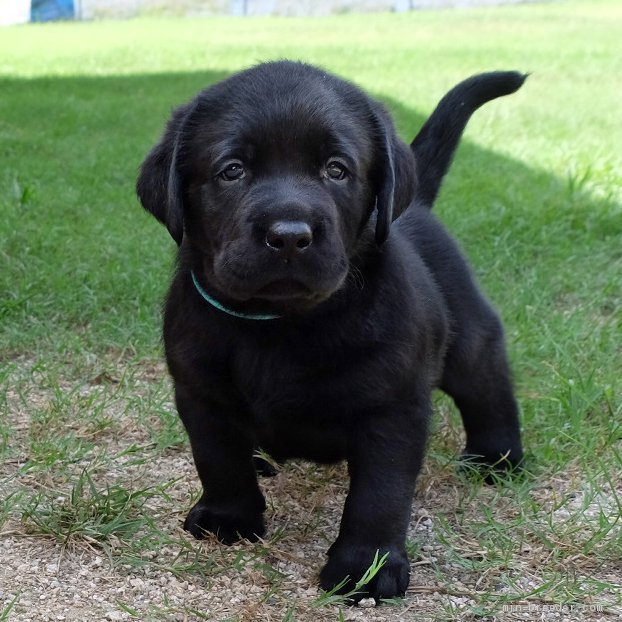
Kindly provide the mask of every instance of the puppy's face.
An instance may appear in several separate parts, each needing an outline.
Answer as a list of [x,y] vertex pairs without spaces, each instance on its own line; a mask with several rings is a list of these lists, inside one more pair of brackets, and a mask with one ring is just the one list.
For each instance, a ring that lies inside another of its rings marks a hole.
[[[364,238],[375,206],[379,206],[375,238],[381,243],[393,215],[407,206],[415,182],[411,152],[399,144],[389,120],[381,107],[351,85],[307,66],[293,63],[272,63],[241,73],[201,93],[193,103],[177,111],[163,139],[146,160],[137,189],[144,205],[168,226],[173,236],[192,252],[194,267],[215,296],[237,303],[249,303],[285,313],[304,311],[326,299],[343,285],[350,268],[350,261]],[[148,185],[154,183],[152,168],[164,163],[165,187],[156,192],[167,206],[155,205]],[[396,181],[396,170],[411,177],[399,185]]]
[[[348,272],[350,255],[363,225],[373,210],[375,198],[370,181],[373,148],[367,132],[361,131],[360,120],[348,115],[330,93],[317,99],[298,84],[282,82],[249,92],[244,88],[237,89],[232,105],[209,115],[198,114],[199,125],[195,126],[187,144],[187,158],[179,170],[186,183],[185,232],[192,245],[201,251],[206,280],[220,292],[236,300],[263,299],[289,308],[312,305],[330,296],[343,282]],[[214,104],[205,106],[213,112]]]

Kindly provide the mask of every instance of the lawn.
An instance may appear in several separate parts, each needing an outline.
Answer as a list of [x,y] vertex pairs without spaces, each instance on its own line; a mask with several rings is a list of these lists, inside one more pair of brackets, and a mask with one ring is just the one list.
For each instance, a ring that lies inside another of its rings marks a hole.
[[[0,620],[173,620],[264,621],[536,619],[559,612],[567,620],[616,619],[622,611],[622,138],[620,107],[622,6],[614,0],[599,0],[375,15],[344,15],[328,18],[156,19],[19,26],[0,31]],[[453,84],[476,72],[506,67],[532,73],[518,94],[487,104],[472,120],[435,209],[465,248],[481,281],[505,319],[528,453],[527,473],[513,482],[491,486],[457,472],[456,458],[462,444],[459,420],[449,401],[439,394],[433,436],[414,507],[408,545],[412,563],[411,587],[405,599],[373,609],[351,608],[318,593],[316,577],[337,527],[346,487],[343,465],[327,468],[296,462],[263,484],[268,500],[269,533],[265,542],[224,547],[212,541],[196,543],[181,530],[181,521],[199,491],[186,440],[171,402],[171,391],[161,359],[160,306],[174,262],[174,245],[165,230],[139,208],[133,189],[140,162],[161,131],[171,110],[207,85],[253,63],[272,58],[294,58],[317,63],[362,85],[391,108],[403,137],[410,139],[441,97]]]

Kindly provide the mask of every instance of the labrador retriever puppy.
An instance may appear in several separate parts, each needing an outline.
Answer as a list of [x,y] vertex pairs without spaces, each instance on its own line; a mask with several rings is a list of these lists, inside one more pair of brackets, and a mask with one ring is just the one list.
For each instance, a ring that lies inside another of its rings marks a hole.
[[409,147],[400,140],[385,108],[354,85],[307,64],[284,61],[262,64],[213,85],[174,112],[161,140],[145,158],[136,189],[143,206],[165,225],[179,247],[177,268],[164,310],[164,344],[178,411],[188,434],[203,493],[183,525],[196,539],[213,532],[224,544],[243,538],[254,541],[265,534],[265,502],[256,477],[263,464],[253,457],[259,447],[280,463],[296,457],[326,463],[346,459],[351,482],[338,534],[319,577],[322,588],[329,590],[348,577],[340,592],[350,591],[378,555],[389,554],[381,570],[356,597],[388,598],[404,595],[411,571],[404,546],[416,479],[424,456],[433,389],[442,388],[459,407],[466,432],[465,458],[500,470],[518,466],[523,458],[517,405],[513,394],[500,319],[478,288],[460,249],[430,211],[469,116],[486,101],[517,91],[526,77],[513,71],[476,75],[456,86],[444,98]]

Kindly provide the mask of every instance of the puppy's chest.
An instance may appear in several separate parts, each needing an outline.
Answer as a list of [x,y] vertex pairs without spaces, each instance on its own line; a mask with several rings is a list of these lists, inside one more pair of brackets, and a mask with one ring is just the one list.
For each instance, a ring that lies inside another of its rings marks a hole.
[[236,362],[236,382],[250,409],[259,422],[294,415],[299,419],[308,416],[316,417],[319,409],[329,415],[333,409],[341,410],[341,403],[347,399],[353,374],[353,368],[357,368],[359,375],[364,372],[365,363],[364,358],[356,359],[343,353],[336,354],[298,351],[281,347],[242,351]]
[[351,432],[362,417],[372,416],[397,400],[410,400],[416,385],[412,380],[416,370],[417,349],[411,335],[391,341],[371,331],[365,335],[333,332],[328,327],[321,333],[317,330],[312,334],[293,333],[272,335],[273,339],[240,342],[233,359],[234,382],[253,421],[258,444],[277,458],[301,457],[330,463],[344,457]]
[[[356,411],[360,410],[367,397],[353,391],[351,371],[344,367],[344,357],[320,357],[293,355],[278,349],[269,351],[246,353],[239,359],[237,382],[254,423],[257,444],[278,460],[298,457],[324,462],[332,462],[345,457],[348,435]],[[356,367],[359,375],[364,367],[360,362]]]

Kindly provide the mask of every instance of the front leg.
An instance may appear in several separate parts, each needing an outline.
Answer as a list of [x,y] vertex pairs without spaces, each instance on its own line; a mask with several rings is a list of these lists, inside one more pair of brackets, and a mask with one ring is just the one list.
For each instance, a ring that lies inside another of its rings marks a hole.
[[389,412],[381,412],[367,417],[357,426],[348,458],[348,466],[351,482],[345,505],[338,538],[328,551],[329,560],[319,576],[322,589],[330,590],[348,577],[347,581],[338,593],[346,593],[352,590],[372,563],[377,551],[380,559],[387,552],[388,558],[379,573],[353,599],[369,597],[377,599],[403,596],[409,583],[410,567],[405,548],[406,533],[409,521],[416,480],[423,458],[427,434],[427,426],[431,410],[428,399],[425,404],[416,406],[409,405],[393,406]]
[[230,544],[242,538],[254,541],[265,534],[264,512],[266,507],[264,498],[259,488],[253,461],[253,440],[247,429],[236,424],[235,414],[222,404],[217,404],[205,397],[199,397],[187,387],[177,383],[175,389],[177,408],[189,436],[196,468],[203,487],[203,493],[200,499],[190,511],[183,527],[199,540],[205,537],[206,532],[214,533],[222,543]]

